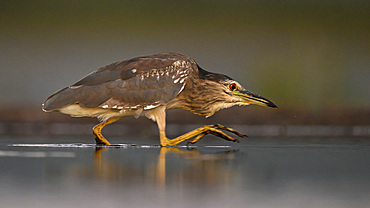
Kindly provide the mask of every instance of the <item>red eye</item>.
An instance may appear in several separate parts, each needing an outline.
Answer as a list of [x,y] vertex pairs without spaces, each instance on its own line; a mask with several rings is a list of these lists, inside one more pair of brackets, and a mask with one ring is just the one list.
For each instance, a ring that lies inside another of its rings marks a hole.
[[229,86],[229,88],[231,91],[235,91],[236,89],[237,88],[235,83],[231,83]]

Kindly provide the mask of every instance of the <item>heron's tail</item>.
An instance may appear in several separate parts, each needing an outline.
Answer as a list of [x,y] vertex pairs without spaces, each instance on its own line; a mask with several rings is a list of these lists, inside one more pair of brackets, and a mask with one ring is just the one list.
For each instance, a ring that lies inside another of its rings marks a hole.
[[72,104],[76,102],[76,90],[69,87],[66,87],[56,92],[48,98],[46,100],[42,105],[42,110],[46,112],[49,112],[57,110],[65,106]]

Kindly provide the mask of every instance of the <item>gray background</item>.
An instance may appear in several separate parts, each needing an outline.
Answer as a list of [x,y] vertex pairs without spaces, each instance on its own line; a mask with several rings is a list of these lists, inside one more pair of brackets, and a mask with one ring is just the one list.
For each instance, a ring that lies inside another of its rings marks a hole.
[[370,98],[369,70],[370,62],[370,3],[365,1],[207,1],[49,1],[0,1],[0,101],[1,109],[21,107],[39,110],[41,103],[52,93],[75,82],[90,72],[113,62],[140,55],[170,51],[184,53],[192,57],[205,69],[226,74],[238,80],[248,89],[264,96],[275,102],[280,107],[314,112],[325,109],[358,110],[368,109]]

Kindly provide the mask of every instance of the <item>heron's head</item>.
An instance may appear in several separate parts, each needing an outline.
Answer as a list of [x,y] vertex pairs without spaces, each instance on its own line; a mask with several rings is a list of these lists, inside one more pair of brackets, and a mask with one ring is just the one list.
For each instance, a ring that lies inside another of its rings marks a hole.
[[243,86],[233,79],[225,75],[208,72],[200,68],[200,73],[205,82],[207,82],[210,87],[209,88],[208,96],[213,96],[213,99],[217,100],[218,105],[224,105],[219,107],[224,108],[230,107],[236,105],[248,105],[252,104],[266,107],[277,108],[277,106],[269,100],[257,94],[251,92],[244,88]]

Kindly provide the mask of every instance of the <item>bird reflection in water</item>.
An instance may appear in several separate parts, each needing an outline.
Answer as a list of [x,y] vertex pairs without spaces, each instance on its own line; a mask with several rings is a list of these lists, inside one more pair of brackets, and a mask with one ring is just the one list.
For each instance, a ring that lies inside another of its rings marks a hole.
[[143,163],[139,165],[130,163],[126,164],[122,164],[119,159],[114,159],[117,157],[109,157],[109,154],[105,155],[108,151],[114,149],[110,147],[97,147],[94,156],[94,176],[102,180],[123,182],[131,183],[135,182],[140,183],[148,183],[160,187],[165,187],[166,184],[175,184],[179,186],[192,185],[199,185],[216,186],[220,185],[231,184],[231,180],[235,177],[236,172],[227,166],[234,158],[235,154],[238,150],[229,149],[221,151],[212,149],[213,153],[202,153],[195,149],[191,149],[171,147],[161,147],[157,159],[152,159],[150,163]]

